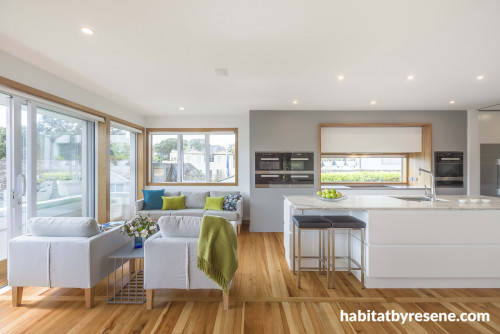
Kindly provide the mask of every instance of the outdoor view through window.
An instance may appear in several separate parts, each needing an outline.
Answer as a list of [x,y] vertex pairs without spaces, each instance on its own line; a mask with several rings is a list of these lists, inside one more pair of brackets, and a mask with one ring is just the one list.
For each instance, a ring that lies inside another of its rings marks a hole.
[[406,160],[406,156],[383,155],[385,156],[332,156],[322,155],[321,160],[321,183],[404,183],[404,172]]
[[155,133],[150,136],[151,146],[151,182],[156,183],[165,183],[169,182],[176,183],[182,182],[191,183],[235,183],[235,153],[236,135],[233,133],[196,133],[174,134],[160,134]]

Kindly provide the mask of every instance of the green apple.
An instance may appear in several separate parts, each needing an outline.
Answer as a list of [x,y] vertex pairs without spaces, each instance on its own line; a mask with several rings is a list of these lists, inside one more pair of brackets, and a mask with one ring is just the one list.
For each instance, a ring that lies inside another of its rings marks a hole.
[[331,199],[334,197],[330,194],[329,194],[327,195],[326,196],[327,199]]
[[322,194],[321,190],[320,192],[319,190],[317,193],[317,196],[321,196]]

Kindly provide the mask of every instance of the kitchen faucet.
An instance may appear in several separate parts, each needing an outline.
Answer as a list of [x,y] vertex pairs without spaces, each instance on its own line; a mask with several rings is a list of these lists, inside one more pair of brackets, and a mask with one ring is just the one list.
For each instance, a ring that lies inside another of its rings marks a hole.
[[437,200],[436,197],[435,183],[434,174],[430,171],[425,169],[419,168],[418,171],[420,176],[422,172],[429,174],[431,177],[431,193],[429,193],[427,189],[427,185],[423,186],[425,187],[425,197],[429,199],[431,202],[435,202]]

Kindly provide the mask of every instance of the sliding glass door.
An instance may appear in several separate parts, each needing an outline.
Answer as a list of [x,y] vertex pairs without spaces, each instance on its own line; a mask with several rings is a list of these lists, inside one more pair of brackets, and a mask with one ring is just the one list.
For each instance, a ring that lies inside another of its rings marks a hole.
[[136,197],[136,134],[130,131],[120,128],[119,124],[114,124],[110,129],[110,221],[127,220],[133,217]]
[[36,154],[37,158],[36,173],[36,182],[37,216],[59,216],[68,217],[93,216],[93,203],[88,196],[93,188],[91,173],[92,169],[89,162],[93,160],[92,133],[87,121],[66,115],[41,107],[36,107]]

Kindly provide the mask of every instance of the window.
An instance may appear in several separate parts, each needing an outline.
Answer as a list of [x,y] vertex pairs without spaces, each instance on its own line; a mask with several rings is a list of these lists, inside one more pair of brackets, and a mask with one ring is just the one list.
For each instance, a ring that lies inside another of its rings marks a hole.
[[36,211],[36,216],[56,216],[71,217],[94,216],[93,184],[94,160],[94,123],[81,119],[62,114],[46,108],[36,107],[36,141],[37,145],[36,152],[37,159],[36,174],[36,198],[37,202]]
[[190,129],[173,131],[154,129],[148,129],[148,154],[149,168],[148,181],[151,183],[214,184],[237,185],[237,172],[236,168],[237,154],[237,129],[220,129],[197,131]]
[[407,155],[321,155],[321,183],[407,183],[406,175]]
[[121,127],[117,124],[112,123],[110,130],[110,221],[125,220],[132,218],[133,214],[133,206],[136,199],[135,185],[136,175],[136,134]]

